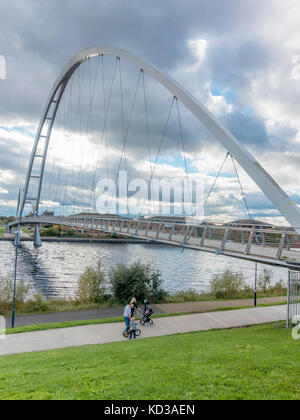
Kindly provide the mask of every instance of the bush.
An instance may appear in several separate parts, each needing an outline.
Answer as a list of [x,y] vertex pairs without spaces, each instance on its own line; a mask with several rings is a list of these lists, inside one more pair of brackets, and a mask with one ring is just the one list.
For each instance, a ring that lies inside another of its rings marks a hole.
[[142,303],[145,299],[154,303],[160,302],[164,299],[165,291],[160,287],[162,282],[159,271],[153,271],[150,265],[137,262],[130,266],[122,265],[118,265],[117,268],[113,269],[110,274],[110,279],[113,296],[118,302],[124,304],[129,302],[134,295],[138,302]]
[[77,298],[78,298],[80,302],[89,303],[98,303],[103,301],[105,292],[106,281],[106,277],[100,261],[95,267],[88,267],[79,279],[78,284]]
[[42,312],[46,312],[50,311],[51,307],[49,304],[49,301],[44,299],[42,295],[38,294],[34,295],[33,299],[28,301],[26,305],[24,305],[24,309],[22,306],[21,310],[26,310],[26,312],[38,313]]
[[[14,280],[13,278],[1,278],[0,281],[0,301],[3,302],[10,304],[13,302]],[[28,296],[30,287],[27,283],[26,285],[23,280],[21,280],[17,282],[16,289],[16,302],[21,303],[25,302]]]
[[164,301],[166,303],[174,303],[191,302],[206,301],[210,299],[212,297],[203,292],[199,292],[199,293],[192,289],[188,290],[178,291],[174,294],[167,294],[167,296],[165,296]]
[[[5,311],[10,310],[13,302],[14,280],[11,276],[7,278],[0,278],[0,308],[1,312]],[[16,287],[16,300],[15,298],[16,308],[17,308],[24,304],[28,297],[30,288],[29,284],[25,284],[23,280],[18,280]]]
[[265,267],[260,275],[259,274],[258,281],[258,289],[264,293],[265,293],[270,289],[272,276],[272,271],[266,268]]
[[243,273],[239,272],[233,273],[230,269],[226,269],[221,275],[215,275],[211,281],[210,280],[211,294],[216,298],[233,298],[239,295],[241,292],[246,290],[246,286],[244,277]]

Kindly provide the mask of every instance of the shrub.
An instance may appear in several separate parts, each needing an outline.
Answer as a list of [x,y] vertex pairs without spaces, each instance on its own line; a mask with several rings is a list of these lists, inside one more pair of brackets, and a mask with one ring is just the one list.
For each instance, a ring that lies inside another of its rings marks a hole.
[[211,294],[216,298],[233,298],[239,295],[243,291],[244,291],[246,286],[244,278],[243,273],[239,272],[233,273],[230,269],[226,269],[221,275],[215,275],[210,282]]
[[44,299],[42,295],[38,294],[34,295],[33,299],[28,301],[24,308],[22,307],[21,309],[27,311],[25,312],[30,312],[34,313],[39,312],[46,312],[50,311],[51,307],[49,304],[49,301]]
[[271,287],[271,289],[274,294],[281,295],[286,295],[287,293],[287,288],[282,280],[281,280],[277,282],[276,282],[274,286]]
[[124,304],[129,302],[134,295],[138,302],[143,302],[145,299],[153,303],[157,303],[162,301],[165,295],[164,290],[160,287],[162,282],[159,271],[153,271],[150,265],[137,262],[129,266],[123,265],[119,265],[111,271],[110,276],[111,287],[114,298],[120,303]]
[[174,294],[165,296],[165,300],[163,300],[167,303],[174,303],[189,302],[193,302],[209,300],[212,297],[202,292],[199,293],[192,289],[188,290],[186,290],[178,291]]
[[79,279],[78,284],[77,298],[82,302],[89,303],[98,303],[103,301],[105,291],[106,281],[106,277],[100,261],[95,267],[88,267]]
[[[12,303],[13,299],[14,283],[14,279],[10,277],[6,278],[0,278],[0,300],[1,302],[5,302],[9,304]],[[29,284],[25,284],[23,280],[21,280],[17,282],[16,287],[16,302],[21,303],[25,302],[28,296],[30,287]]]
[[[13,298],[14,284],[14,280],[11,276],[7,278],[0,278],[0,308],[1,312],[7,311],[7,310],[11,309]],[[16,287],[16,297],[15,302],[17,308],[24,304],[28,297],[30,288],[29,284],[25,284],[24,280],[18,280]]]
[[272,271],[266,268],[265,267],[260,275],[259,274],[258,281],[258,289],[264,293],[265,293],[270,289],[272,277]]

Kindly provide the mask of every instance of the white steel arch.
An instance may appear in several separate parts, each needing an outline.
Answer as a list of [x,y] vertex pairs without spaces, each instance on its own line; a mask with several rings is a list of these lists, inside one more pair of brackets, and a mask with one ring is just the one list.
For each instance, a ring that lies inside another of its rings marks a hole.
[[[118,48],[99,46],[85,49],[78,53],[66,64],[52,88],[49,98],[47,102],[39,125],[31,155],[24,188],[18,210],[19,217],[21,218],[23,213],[24,207],[27,202],[35,202],[34,209],[35,214],[38,214],[41,190],[46,159],[52,129],[59,104],[64,91],[73,73],[84,61],[95,56],[104,55],[119,57],[134,64],[141,69],[150,75],[181,101],[206,127],[211,133],[216,138],[244,169],[257,185],[260,189],[286,219],[291,225],[300,229],[300,209],[256,160],[222,124],[192,95],[170,77],[164,74],[154,66],[126,51]],[[31,177],[38,178],[38,193],[36,197],[28,197],[28,188]],[[38,176],[33,176],[32,171],[33,165],[36,159],[41,159],[40,172]],[[38,146],[42,144],[42,153],[37,154]]]

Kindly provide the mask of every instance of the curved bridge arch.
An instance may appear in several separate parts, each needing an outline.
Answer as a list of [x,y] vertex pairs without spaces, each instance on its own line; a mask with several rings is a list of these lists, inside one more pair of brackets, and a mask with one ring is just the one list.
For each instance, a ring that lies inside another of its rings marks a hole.
[[[214,117],[212,113],[201,104],[197,99],[178,84],[175,80],[164,74],[154,66],[124,50],[116,48],[99,46],[85,49],[78,53],[66,64],[52,88],[41,119],[36,136],[29,164],[24,188],[19,202],[17,214],[21,219],[26,201],[35,202],[34,209],[34,214],[38,214],[44,171],[48,148],[52,129],[59,104],[65,89],[73,73],[82,63],[90,58],[101,55],[105,55],[118,57],[130,62],[142,69],[156,80],[181,101],[206,127],[211,133],[225,148],[243,168],[266,196],[287,220],[291,225],[300,229],[300,210],[297,205],[293,202],[275,181],[255,159],[223,125]],[[40,174],[34,178],[39,178],[38,190],[37,197],[31,198],[27,198],[29,184],[32,177],[32,170],[35,159],[41,159]],[[44,142],[42,155],[37,154],[38,147],[41,142]]]

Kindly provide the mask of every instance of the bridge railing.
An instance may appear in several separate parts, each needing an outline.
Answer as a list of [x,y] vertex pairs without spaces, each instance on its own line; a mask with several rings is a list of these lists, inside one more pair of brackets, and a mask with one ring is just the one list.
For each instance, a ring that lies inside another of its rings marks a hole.
[[[108,233],[116,233],[124,235],[155,240],[162,242],[170,242],[186,246],[193,246],[216,249],[226,251],[243,253],[247,255],[262,253],[261,248],[269,257],[279,259],[283,257],[285,252],[295,248],[300,250],[300,241],[299,234],[289,228],[271,228],[267,226],[252,226],[242,227],[229,225],[205,224],[186,224],[147,220],[148,219],[137,219],[95,216],[52,216],[26,217],[21,219],[21,224],[36,224],[45,225],[50,224],[76,228],[94,231],[102,231]],[[16,226],[17,220],[9,225],[9,227]]]

